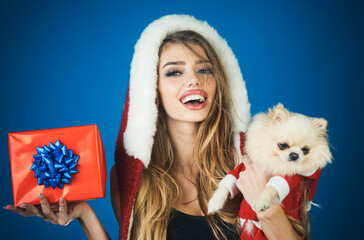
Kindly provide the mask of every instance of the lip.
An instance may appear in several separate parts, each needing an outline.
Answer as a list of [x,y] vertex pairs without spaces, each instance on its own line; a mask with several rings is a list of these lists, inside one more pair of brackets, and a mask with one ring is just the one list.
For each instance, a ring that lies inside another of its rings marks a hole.
[[207,98],[207,93],[205,91],[198,89],[192,89],[194,90],[189,90],[185,92],[180,96],[179,101],[180,101],[184,98],[190,95],[200,95],[204,97],[206,100]]
[[[207,103],[207,93],[205,91],[198,89],[192,89],[194,90],[189,90],[183,93],[179,98],[180,103],[185,107],[190,110],[200,110],[206,107]],[[206,99],[204,103],[196,105],[188,104],[184,104],[182,103],[182,99],[191,95],[200,95],[204,97]]]

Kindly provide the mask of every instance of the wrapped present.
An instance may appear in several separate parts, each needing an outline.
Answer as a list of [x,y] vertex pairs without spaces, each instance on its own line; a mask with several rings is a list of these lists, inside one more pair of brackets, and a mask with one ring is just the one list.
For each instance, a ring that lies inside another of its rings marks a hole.
[[38,193],[43,193],[51,203],[58,202],[61,197],[68,201],[86,200],[105,197],[107,175],[106,168],[104,148],[99,131],[96,125],[52,129],[11,133],[8,134],[10,160],[14,205],[19,206],[23,201],[32,204],[40,204]]

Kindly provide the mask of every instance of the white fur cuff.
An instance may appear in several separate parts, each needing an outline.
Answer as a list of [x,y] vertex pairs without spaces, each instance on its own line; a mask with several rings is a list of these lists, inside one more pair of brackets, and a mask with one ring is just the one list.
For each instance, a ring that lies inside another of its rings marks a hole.
[[230,194],[229,198],[234,198],[239,191],[236,184],[237,179],[233,176],[233,175],[229,174],[225,176],[219,184],[219,186],[224,186],[229,190]]
[[266,185],[267,186],[271,186],[275,188],[278,192],[279,197],[279,201],[282,202],[288,194],[289,194],[290,190],[289,186],[287,182],[283,177],[279,176],[273,176],[268,182]]
[[316,172],[318,169],[318,167],[316,167],[316,168],[310,171],[306,172],[302,174],[299,174],[306,177],[309,177],[316,173]]

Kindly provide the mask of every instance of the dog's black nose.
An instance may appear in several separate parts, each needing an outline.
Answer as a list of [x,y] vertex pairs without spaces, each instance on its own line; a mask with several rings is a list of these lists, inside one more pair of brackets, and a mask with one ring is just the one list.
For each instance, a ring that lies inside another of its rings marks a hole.
[[290,152],[289,158],[290,156],[290,161],[296,161],[299,157],[300,156],[296,153],[292,152],[291,154]]

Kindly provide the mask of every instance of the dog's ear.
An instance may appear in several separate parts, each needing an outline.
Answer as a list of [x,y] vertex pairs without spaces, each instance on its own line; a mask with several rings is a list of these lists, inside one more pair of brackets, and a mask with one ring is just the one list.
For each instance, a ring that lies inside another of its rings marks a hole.
[[322,118],[314,118],[313,120],[313,124],[317,129],[322,131],[325,132],[326,132],[327,124],[328,124],[326,120]]
[[283,104],[280,103],[273,107],[273,109],[269,109],[268,116],[269,119],[274,122],[283,122],[287,120],[289,116],[289,112],[288,110],[284,108]]

